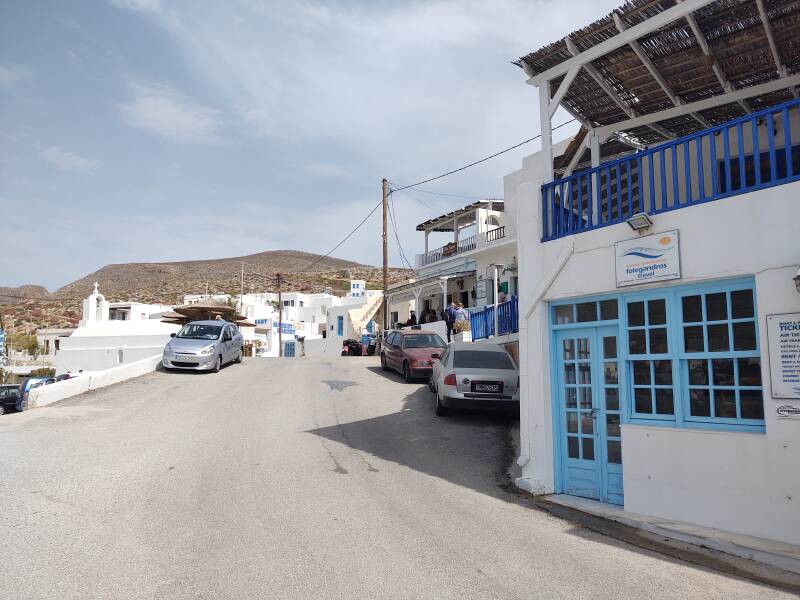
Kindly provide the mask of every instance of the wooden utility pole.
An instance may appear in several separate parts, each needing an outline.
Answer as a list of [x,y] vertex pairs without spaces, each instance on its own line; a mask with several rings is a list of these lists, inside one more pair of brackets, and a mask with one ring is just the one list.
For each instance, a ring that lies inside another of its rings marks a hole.
[[278,335],[279,347],[279,357],[283,357],[282,334],[282,310],[283,306],[282,301],[282,276],[279,272],[277,275],[278,301],[279,311]]
[[242,312],[243,308],[243,299],[244,283],[244,279],[243,281],[244,273],[243,271],[244,265],[242,261],[241,266],[241,285],[240,292],[239,309],[240,313]]
[[388,181],[384,178],[382,182],[383,205],[382,232],[383,256],[383,332],[388,329],[388,282],[388,240],[387,229],[388,207]]

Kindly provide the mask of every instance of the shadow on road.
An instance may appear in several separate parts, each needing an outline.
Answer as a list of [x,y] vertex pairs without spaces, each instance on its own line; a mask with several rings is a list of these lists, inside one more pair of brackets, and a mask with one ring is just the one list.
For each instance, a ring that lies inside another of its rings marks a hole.
[[[401,411],[388,415],[311,430],[310,433],[341,443],[376,457],[414,469],[507,501],[519,501],[523,496],[511,493],[506,469],[513,457],[509,431],[516,418],[502,413],[467,411],[458,411],[447,417],[435,417],[433,395],[426,387],[413,387],[414,391],[405,397]],[[379,367],[367,367],[383,376],[400,380],[400,376],[392,372],[383,373]]]

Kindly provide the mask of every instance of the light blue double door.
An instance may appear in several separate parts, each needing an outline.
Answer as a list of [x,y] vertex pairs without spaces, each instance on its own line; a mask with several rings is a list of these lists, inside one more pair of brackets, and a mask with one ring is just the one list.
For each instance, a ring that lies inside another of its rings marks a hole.
[[558,474],[557,489],[563,493],[623,505],[622,457],[620,424],[622,417],[621,366],[617,327],[600,326],[556,331],[555,338],[556,363],[553,400],[556,417],[556,467]]

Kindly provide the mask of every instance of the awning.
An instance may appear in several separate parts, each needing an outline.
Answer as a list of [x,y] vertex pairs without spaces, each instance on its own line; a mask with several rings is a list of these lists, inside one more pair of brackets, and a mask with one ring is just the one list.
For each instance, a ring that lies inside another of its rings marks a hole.
[[[436,232],[453,232],[454,220],[457,216],[460,220],[459,225],[460,229],[474,224],[475,209],[484,208],[500,212],[504,212],[504,201],[501,199],[489,199],[478,201],[451,212],[429,220],[417,225],[416,230],[421,231],[429,230]],[[464,218],[473,217],[471,222]]]

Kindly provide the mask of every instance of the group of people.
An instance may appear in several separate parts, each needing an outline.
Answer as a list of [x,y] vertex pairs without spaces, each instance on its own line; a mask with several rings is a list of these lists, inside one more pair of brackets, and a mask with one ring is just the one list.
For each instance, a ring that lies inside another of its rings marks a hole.
[[[462,303],[451,302],[447,308],[442,312],[442,320],[444,320],[447,326],[447,334],[448,342],[450,342],[453,332],[457,332],[465,330],[469,328],[469,314]],[[429,309],[423,311],[418,321],[415,311],[411,311],[409,319],[405,322],[403,326],[407,327],[429,323],[439,320],[434,310]]]

